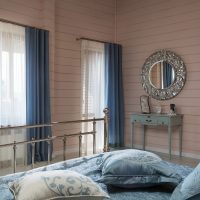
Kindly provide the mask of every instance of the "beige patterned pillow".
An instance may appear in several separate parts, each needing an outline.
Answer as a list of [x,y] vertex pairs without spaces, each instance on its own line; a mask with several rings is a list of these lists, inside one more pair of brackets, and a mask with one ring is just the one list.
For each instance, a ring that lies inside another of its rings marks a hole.
[[76,172],[68,170],[54,170],[52,171],[47,171],[37,172],[30,175],[27,175],[20,179],[9,184],[9,187],[15,197],[15,200],[37,200],[58,199],[63,199],[84,200],[88,199],[97,200],[102,200],[110,197],[93,181],[90,178]]

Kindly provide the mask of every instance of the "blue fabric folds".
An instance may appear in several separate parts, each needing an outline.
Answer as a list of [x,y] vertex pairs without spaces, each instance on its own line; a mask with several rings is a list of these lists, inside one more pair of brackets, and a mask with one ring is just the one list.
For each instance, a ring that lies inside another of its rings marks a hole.
[[[26,39],[26,100],[26,115],[27,119],[26,120],[28,125],[50,123],[51,121],[50,102],[49,79],[49,32],[45,30],[38,29],[30,27],[26,27],[25,33]],[[27,130],[27,137],[30,141],[32,138],[37,139],[47,138],[47,137],[52,135],[49,126],[44,128],[33,128]],[[46,161],[48,158],[48,146],[47,142],[40,142],[35,144],[35,161]],[[28,145],[27,155],[28,163],[29,165],[31,162],[31,147],[32,146]]]
[[176,188],[172,195],[170,200],[199,200],[200,198],[200,163],[184,180],[184,181],[179,184]]
[[165,184],[167,183],[173,186],[177,185],[181,182],[182,178],[179,174],[175,171],[165,162],[158,156],[152,153],[144,151],[138,150],[134,150],[125,150],[113,152],[104,155],[100,167],[102,170],[102,177],[98,181],[108,185],[112,185],[125,188],[139,188],[153,186],[161,184]]
[[106,96],[106,100],[105,98],[106,106],[110,109],[109,134],[109,145],[113,147],[122,146],[124,145],[124,104],[123,95],[122,74],[122,46],[117,44],[106,43],[105,46],[105,74]]

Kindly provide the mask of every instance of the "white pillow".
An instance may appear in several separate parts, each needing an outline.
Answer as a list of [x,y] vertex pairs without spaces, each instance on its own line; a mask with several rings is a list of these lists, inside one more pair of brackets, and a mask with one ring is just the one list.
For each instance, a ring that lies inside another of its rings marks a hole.
[[87,199],[91,199],[95,200],[96,199],[100,200],[105,199],[110,197],[93,181],[90,178],[76,172],[68,170],[54,170],[52,171],[45,171],[33,173],[34,174],[24,176],[24,177],[9,184],[9,187],[15,197],[15,200],[35,200],[58,199],[72,199],[76,200],[80,199],[83,200]]

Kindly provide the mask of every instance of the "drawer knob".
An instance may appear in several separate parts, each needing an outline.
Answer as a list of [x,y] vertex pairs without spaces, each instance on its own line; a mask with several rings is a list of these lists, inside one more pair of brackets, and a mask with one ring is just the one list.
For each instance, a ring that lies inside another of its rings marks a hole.
[[146,122],[151,122],[153,120],[148,120],[147,118]]

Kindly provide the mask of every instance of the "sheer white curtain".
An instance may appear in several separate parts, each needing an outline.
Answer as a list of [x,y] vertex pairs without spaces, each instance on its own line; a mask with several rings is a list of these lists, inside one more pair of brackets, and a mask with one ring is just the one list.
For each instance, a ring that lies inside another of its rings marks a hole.
[[[81,50],[82,75],[82,117],[85,119],[90,118],[94,118],[92,117],[98,118],[103,116],[103,110],[105,105],[104,100],[104,87],[105,89],[104,80],[104,74],[105,70],[104,63],[104,44],[85,40],[82,41]],[[102,151],[103,147],[103,123],[97,122],[96,126],[97,130],[96,140],[97,152]],[[92,141],[93,141],[92,136],[85,136],[83,140],[84,153],[88,154],[88,153],[92,152],[92,146],[93,148]],[[82,131],[92,131],[92,123],[85,123],[82,127]]]
[[[7,23],[0,22],[0,126],[17,125],[22,125],[26,124],[26,91],[25,68],[25,28]],[[25,138],[25,130],[11,131],[0,131],[0,143],[14,142],[13,140],[19,141]],[[6,161],[7,161],[7,166],[10,162],[11,158],[13,155],[12,148],[4,148],[0,150],[0,161]],[[18,146],[17,157],[21,159],[23,153],[24,158],[24,146]],[[3,162],[0,162],[1,166]]]

